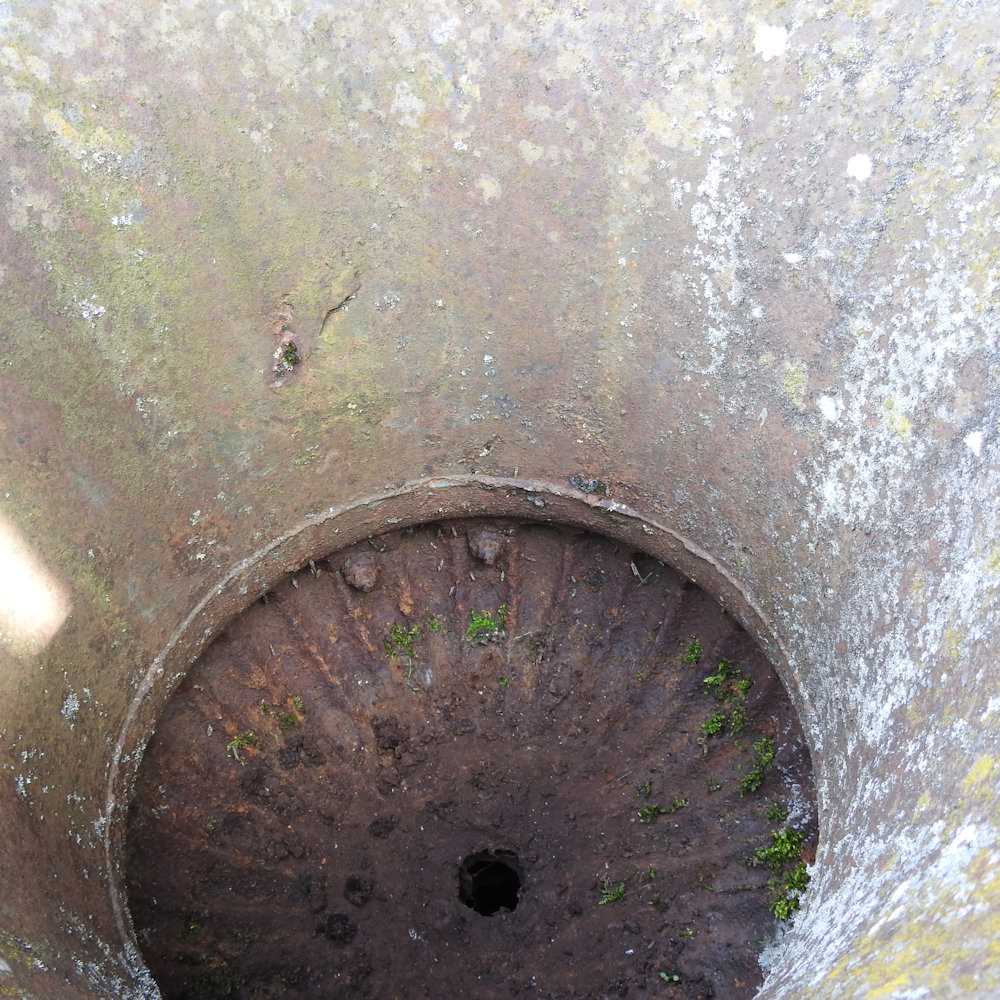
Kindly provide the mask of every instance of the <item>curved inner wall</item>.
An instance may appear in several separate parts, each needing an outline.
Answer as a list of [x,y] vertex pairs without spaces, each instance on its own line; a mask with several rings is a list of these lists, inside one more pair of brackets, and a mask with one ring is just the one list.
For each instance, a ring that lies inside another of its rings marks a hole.
[[[291,570],[413,512],[402,502],[355,514],[350,508],[414,482],[420,521],[495,509],[426,484],[491,476],[490,497],[515,516],[548,516],[557,505],[539,481],[607,506],[591,524],[656,553],[714,594],[759,641],[787,685],[811,746],[824,835],[807,896],[761,990],[761,1000],[913,1000],[1000,996],[1000,549],[1000,367],[998,361],[1000,8],[994,0],[747,3],[455,2],[172,4],[144,1],[0,2],[0,301],[0,592],[0,994],[40,1000],[155,1000],[157,989],[136,949],[123,890],[125,813],[143,749],[176,686],[219,629]],[[535,884],[520,848],[488,841],[452,859],[453,895],[480,851],[515,850],[522,880],[513,918],[523,919]],[[619,522],[620,504],[643,514]]]
[[373,996],[511,996],[522,990],[570,999],[611,994],[752,997],[762,979],[756,956],[797,904],[815,848],[816,822],[809,753],[785,690],[753,639],[698,586],[635,547],[578,529],[493,518],[420,525],[358,543],[294,574],[230,623],[196,663],[171,699],[145,755],[127,825],[128,896],[139,943],[165,997]]

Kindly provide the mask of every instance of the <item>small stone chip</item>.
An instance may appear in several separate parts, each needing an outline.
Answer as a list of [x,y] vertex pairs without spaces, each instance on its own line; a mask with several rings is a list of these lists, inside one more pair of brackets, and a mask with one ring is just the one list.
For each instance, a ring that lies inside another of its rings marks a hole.
[[378,567],[374,557],[366,553],[362,553],[351,557],[342,565],[341,572],[346,583],[354,589],[366,593],[372,591],[377,583],[378,573]]
[[486,528],[470,530],[467,540],[469,550],[474,557],[489,566],[493,566],[497,561],[504,545],[504,538],[497,530]]

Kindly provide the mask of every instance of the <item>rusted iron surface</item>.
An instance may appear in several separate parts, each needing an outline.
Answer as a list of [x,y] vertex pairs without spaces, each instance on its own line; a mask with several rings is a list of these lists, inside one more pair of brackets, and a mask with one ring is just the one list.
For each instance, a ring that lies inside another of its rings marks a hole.
[[[508,997],[522,992],[555,999],[639,995],[752,997],[761,979],[755,955],[773,931],[769,869],[746,863],[777,829],[799,829],[811,860],[815,831],[811,768],[799,725],[783,687],[749,636],[700,589],[643,552],[582,531],[494,521],[448,522],[380,536],[297,572],[232,623],[196,664],[171,700],[143,763],[127,836],[130,899],[140,943],[166,997]],[[474,852],[500,850],[517,859],[522,883],[517,909],[486,918],[459,899],[459,863]],[[757,789],[744,785],[756,762],[752,743],[772,739],[778,755]]]

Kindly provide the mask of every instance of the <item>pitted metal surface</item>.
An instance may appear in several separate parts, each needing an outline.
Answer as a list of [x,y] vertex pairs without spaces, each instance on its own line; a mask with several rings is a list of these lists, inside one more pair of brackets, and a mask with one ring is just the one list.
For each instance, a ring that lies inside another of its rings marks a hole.
[[[753,640],[703,590],[635,547],[578,530],[525,522],[462,520],[391,531],[307,564],[232,621],[193,666],[162,715],[140,770],[126,838],[129,897],[138,940],[166,998],[290,998],[342,993],[355,997],[507,996],[525,992],[556,1000],[583,1000],[622,993],[697,998],[754,996],[760,983],[759,947],[798,906],[815,849],[815,814],[808,752],[789,697]],[[495,921],[472,915],[459,893],[459,858],[511,858],[522,891]]]

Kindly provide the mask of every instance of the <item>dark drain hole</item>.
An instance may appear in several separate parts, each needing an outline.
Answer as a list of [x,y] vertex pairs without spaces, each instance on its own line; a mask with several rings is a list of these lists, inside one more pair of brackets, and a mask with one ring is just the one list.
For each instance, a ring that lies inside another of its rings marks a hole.
[[521,883],[517,855],[512,851],[497,850],[478,852],[467,857],[462,863],[459,870],[459,897],[463,903],[482,915],[491,916],[501,909],[514,910],[517,905]]

